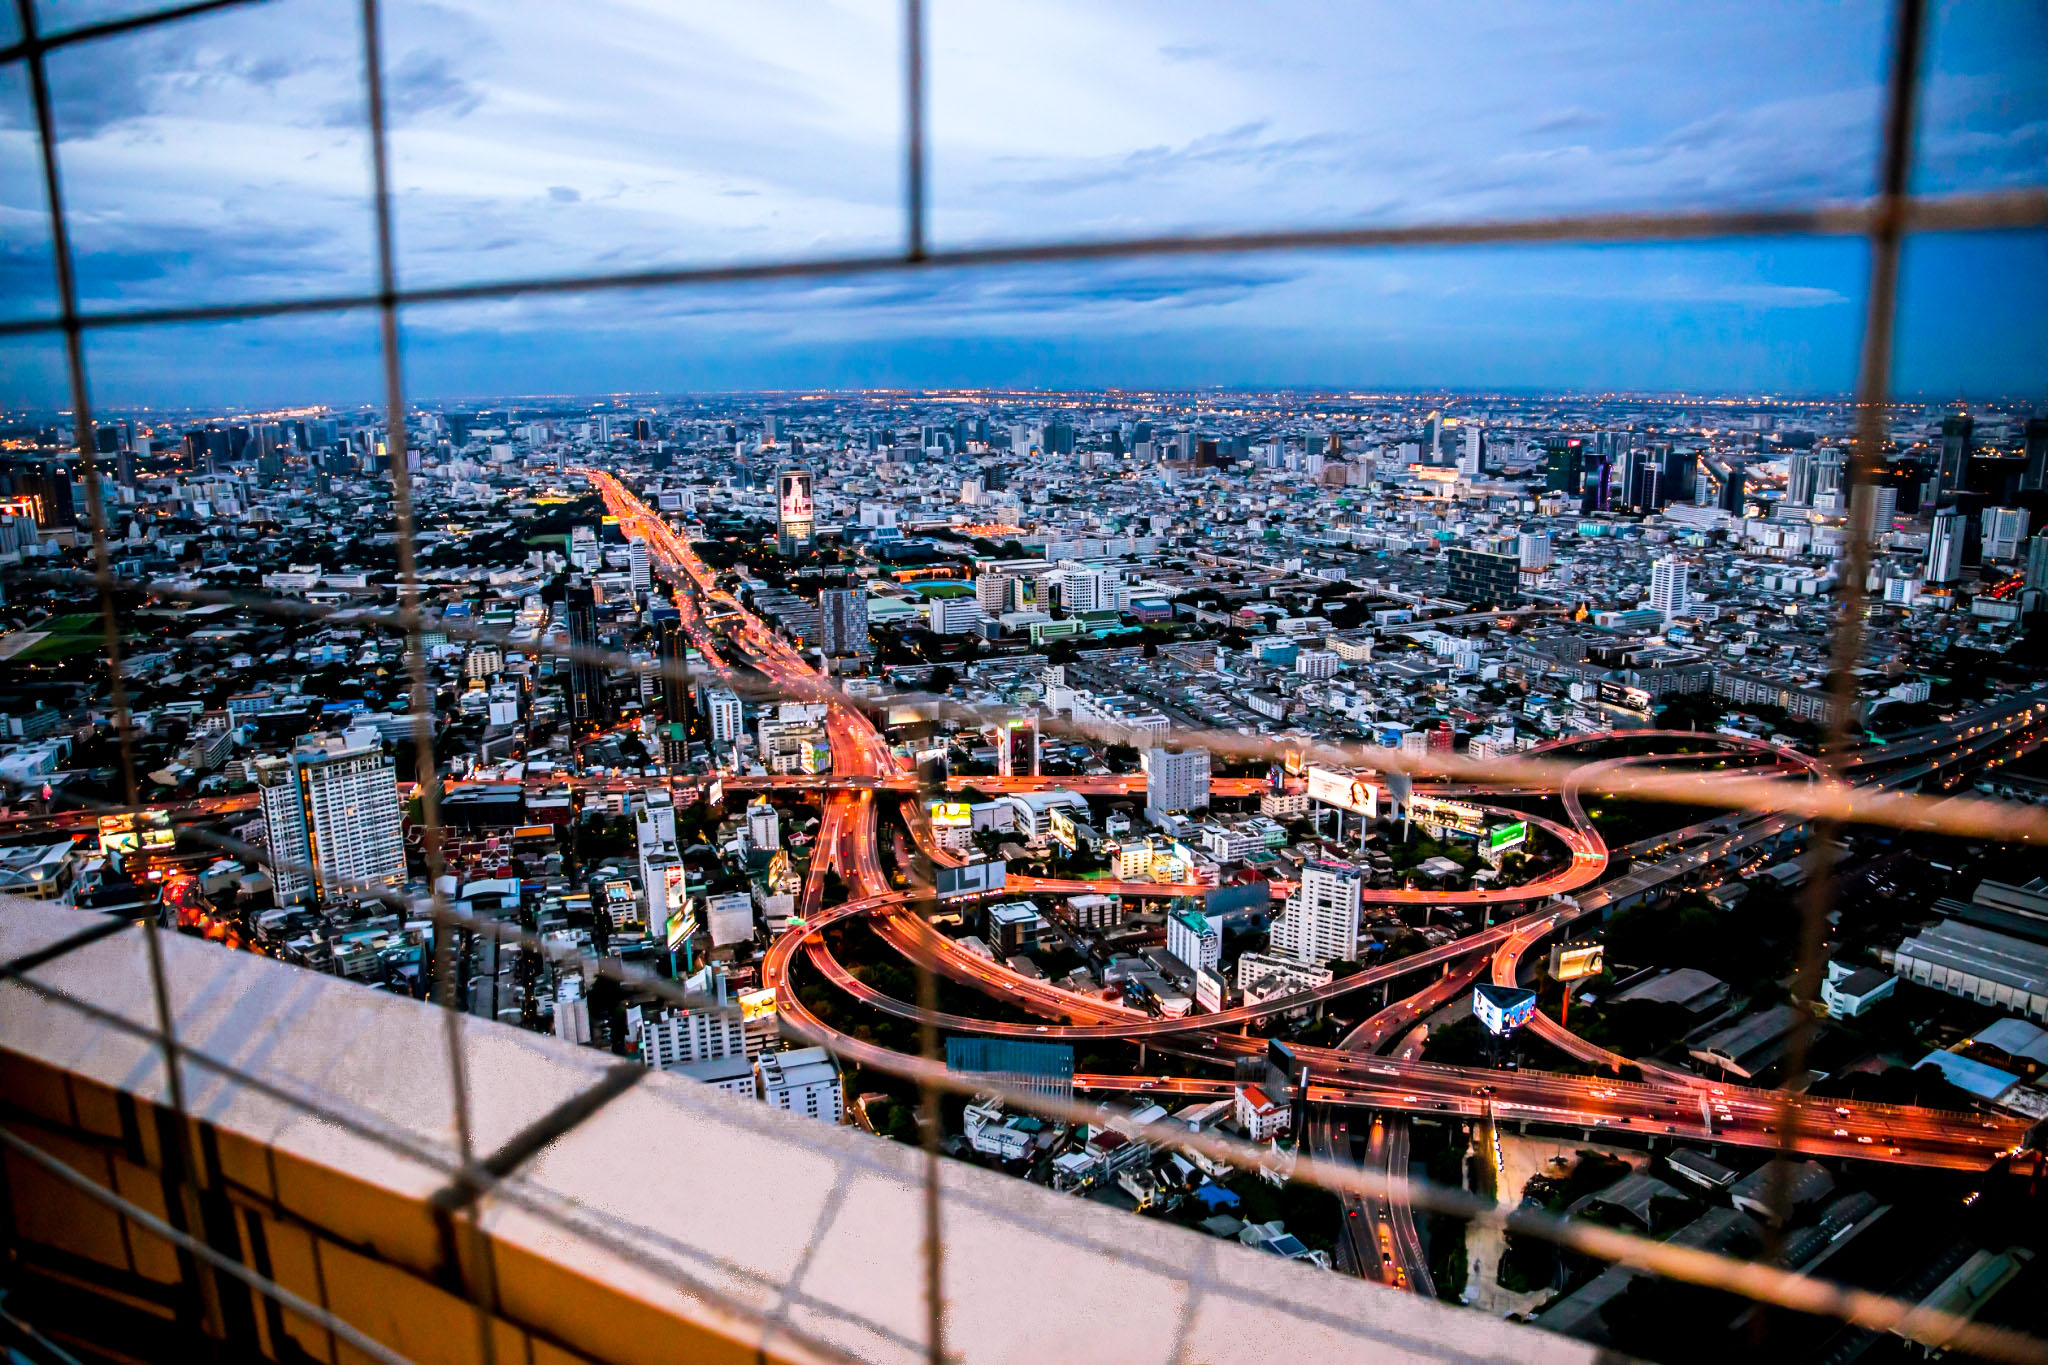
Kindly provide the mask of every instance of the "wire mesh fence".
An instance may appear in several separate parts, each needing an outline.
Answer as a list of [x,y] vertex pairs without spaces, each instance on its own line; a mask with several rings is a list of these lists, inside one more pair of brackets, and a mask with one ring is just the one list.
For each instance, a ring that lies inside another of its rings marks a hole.
[[[49,213],[58,312],[0,323],[0,336],[62,336],[91,537],[92,573],[43,576],[46,585],[91,586],[98,596],[113,727],[120,743],[125,813],[141,808],[122,644],[121,602],[148,596],[237,606],[282,618],[336,619],[344,614],[289,600],[118,578],[113,570],[84,341],[94,331],[369,310],[378,317],[399,589],[397,611],[347,611],[349,622],[402,635],[421,794],[422,855],[456,1140],[452,1152],[424,1152],[318,1094],[295,1090],[181,1044],[157,919],[144,917],[153,1019],[146,1025],[37,980],[36,971],[124,926],[93,929],[0,966],[1,980],[157,1046],[181,1143],[190,1130],[184,1078],[197,1072],[234,1081],[435,1165],[468,1192],[457,1208],[477,1272],[468,1278],[481,1360],[495,1359],[494,1294],[479,1195],[520,1202],[556,1218],[476,1150],[469,1110],[458,956],[467,941],[488,939],[624,982],[661,1000],[696,1009],[706,1004],[672,978],[581,953],[498,920],[459,911],[447,897],[428,631],[686,683],[711,677],[755,696],[826,701],[845,716],[864,704],[825,677],[709,670],[551,642],[519,641],[431,614],[423,608],[402,368],[404,309],[420,305],[912,271],[1217,254],[1559,243],[1709,241],[1763,235],[1867,238],[1871,254],[1856,397],[1860,415],[1847,482],[1853,493],[1831,672],[1834,705],[1816,770],[1792,776],[1729,774],[1703,785],[1697,774],[1638,764],[1587,777],[1581,764],[1537,759],[1483,761],[1330,745],[1329,756],[1394,772],[1565,789],[1581,781],[1627,797],[1811,821],[1819,859],[1804,899],[1794,999],[1801,1005],[1776,1126],[1786,1172],[1811,1116],[1803,1090],[1840,834],[1848,822],[2021,841],[2048,841],[2048,812],[1856,785],[1847,753],[1854,667],[1864,651],[1864,573],[1871,560],[1870,472],[1883,449],[1900,251],[1909,234],[2048,226],[2048,195],[2034,190],[1917,199],[1908,192],[1926,16],[1923,0],[1899,0],[1894,14],[1876,198],[1866,203],[1785,208],[1565,215],[1525,220],[1153,235],[958,248],[932,243],[927,230],[924,6],[907,0],[903,11],[904,247],[895,252],[406,287],[395,254],[380,4],[363,0],[360,17],[376,251],[375,290],[145,309],[81,307],[46,58],[55,51],[264,1],[210,0],[44,33],[34,0],[15,0],[20,36],[0,57],[27,70]],[[1460,1190],[1302,1154],[1287,1157],[1287,1177],[1348,1196],[1382,1198],[1504,1227],[1618,1264],[1996,1360],[2043,1360],[2043,1343],[1916,1304],[1820,1281],[1763,1260],[1749,1262],[1525,1209],[1510,1211]],[[913,949],[918,999],[900,1004],[918,1019],[920,1055],[865,1051],[860,1062],[915,1084],[923,1117],[925,1351],[934,1363],[946,1357],[944,1181],[940,1177],[940,1095],[993,1093],[1015,1107],[1065,1122],[1091,1124],[1250,1170],[1275,1169],[1275,1150],[948,1071],[939,1052],[939,958]],[[5,1143],[200,1260],[215,1260],[172,1203],[161,1221],[7,1136]],[[855,818],[828,797],[805,905],[816,903],[826,870],[850,873],[861,855]],[[216,1265],[377,1358],[394,1359],[389,1349],[237,1265]],[[1277,754],[1282,745],[1234,733],[1173,731],[1168,737],[1239,756]],[[857,896],[851,909],[884,913],[931,903],[928,884],[907,892]],[[286,865],[275,855],[195,825],[188,835],[276,871]],[[830,961],[822,932],[805,926],[779,943],[788,960]],[[347,888],[410,917],[423,908],[386,885]],[[584,1223],[579,1234],[637,1246],[656,1232]],[[884,781],[929,803],[944,792],[889,772]],[[944,719],[981,720],[975,708],[923,697]],[[568,1105],[548,1134],[567,1132],[585,1112]],[[1791,1197],[1781,1176],[1772,1197],[1781,1213]],[[1100,728],[1066,722],[1063,728],[1100,739]],[[165,1158],[193,1170],[189,1153]]]

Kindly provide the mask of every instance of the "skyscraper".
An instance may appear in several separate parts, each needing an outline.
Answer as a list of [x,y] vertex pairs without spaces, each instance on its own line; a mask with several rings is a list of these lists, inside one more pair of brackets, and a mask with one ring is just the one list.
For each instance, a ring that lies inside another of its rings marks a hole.
[[1689,598],[1689,566],[1683,561],[1671,555],[1657,559],[1653,565],[1650,605],[1661,613],[1667,624],[1687,611]]
[[2020,484],[2022,491],[2048,491],[2048,416],[2027,419],[2024,429],[2024,469]]
[[1581,490],[1584,462],[1584,448],[1582,439],[1574,437],[1555,437],[1546,439],[1546,489],[1577,496]]
[[1210,801],[1210,755],[1206,749],[1194,748],[1179,752],[1156,747],[1144,751],[1141,760],[1147,779],[1147,815],[1157,821],[1159,815],[1208,808]]
[[2011,561],[2019,558],[2029,527],[2029,512],[2026,508],[1990,507],[1984,509],[1981,515],[1982,558],[1986,561]]
[[304,900],[309,894],[319,901],[351,900],[377,888],[403,885],[406,872],[402,814],[396,787],[395,765],[371,739],[331,736],[316,747],[299,749],[287,759],[257,763],[257,775],[270,852],[275,897],[281,904]]
[[1272,926],[1271,947],[1274,953],[1305,964],[1318,965],[1335,960],[1352,960],[1356,957],[1360,906],[1362,902],[1363,874],[1356,866],[1329,860],[1315,860],[1303,864],[1300,886]]
[[1485,439],[1483,429],[1475,424],[1468,424],[1463,429],[1459,470],[1461,477],[1474,480],[1480,478],[1484,472],[1485,450]]
[[[572,657],[568,664],[568,706],[572,725],[578,728],[592,727],[602,721],[604,709],[603,671],[600,665],[583,657]],[[579,651],[597,651],[595,593],[589,583],[578,580],[569,585],[564,603],[570,646]]]
[[629,580],[632,588],[637,592],[646,592],[651,586],[651,572],[648,547],[644,538],[635,537],[629,541]]
[[1967,529],[1963,512],[1953,506],[1937,510],[1934,516],[1925,576],[1928,583],[1953,583],[1961,578]]
[[1787,457],[1787,484],[1784,502],[1788,507],[1812,507],[1818,490],[1819,452],[1809,450],[1793,450]]
[[818,603],[821,623],[821,647],[827,658],[862,658],[870,652],[865,590],[858,586],[849,588],[828,588],[820,591]]
[[1974,420],[1966,414],[1944,418],[1941,424],[1940,447],[1933,479],[1932,501],[1938,504],[1966,485],[1974,441]]
[[672,767],[688,762],[688,715],[690,704],[690,685],[683,673],[686,663],[687,640],[680,619],[670,618],[662,622],[657,633],[657,660],[663,670],[657,684],[663,704],[663,722],[661,733],[664,763]]

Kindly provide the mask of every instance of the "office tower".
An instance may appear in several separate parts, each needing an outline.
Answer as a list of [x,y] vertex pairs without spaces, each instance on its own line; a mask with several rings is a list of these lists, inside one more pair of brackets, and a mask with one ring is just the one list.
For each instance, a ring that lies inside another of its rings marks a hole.
[[648,546],[644,539],[636,537],[629,541],[629,583],[636,592],[645,592],[651,588],[651,572]]
[[1161,815],[1207,808],[1210,803],[1210,755],[1206,749],[1192,748],[1178,753],[1154,746],[1141,755],[1141,765],[1147,777],[1147,815],[1156,822]]
[[1721,510],[1737,517],[1743,516],[1746,509],[1747,495],[1747,471],[1745,467],[1733,464],[1719,467],[1720,479],[1720,489],[1717,504]]
[[42,459],[29,457],[10,460],[4,467],[6,492],[31,503],[37,526],[45,528],[78,526],[77,509],[69,464],[59,458]]
[[687,638],[679,619],[671,618],[663,621],[658,629],[656,658],[662,670],[658,683],[658,692],[663,702],[663,723],[660,731],[663,751],[663,762],[671,767],[688,762],[688,715],[690,685],[684,671],[687,665]]
[[1894,487],[1873,484],[1868,486],[1864,494],[1864,532],[1875,541],[1890,531],[1894,520],[1898,514],[1899,491]]
[[818,602],[821,624],[821,645],[823,654],[830,658],[862,658],[870,652],[865,589],[857,586],[849,588],[828,588],[820,592]]
[[772,851],[781,848],[780,839],[779,814],[764,794],[747,807],[748,842],[755,850]]
[[587,582],[575,581],[568,586],[565,601],[565,612],[570,647],[579,652],[568,661],[568,709],[573,728],[586,729],[601,724],[605,717],[605,690],[602,666],[587,657],[597,650],[595,593]]
[[1420,443],[1424,462],[1433,466],[1442,464],[1442,415],[1440,411],[1433,410],[1426,421]]
[[1276,955],[1309,965],[1355,960],[1364,875],[1356,866],[1328,860],[1312,860],[1303,865],[1300,885],[1272,926],[1271,951]]
[[1546,439],[1546,489],[1576,496],[1581,490],[1584,456],[1583,443],[1580,438],[1553,437]]
[[1520,570],[1535,572],[1546,570],[1551,567],[1554,559],[1552,543],[1548,532],[1522,532],[1518,539],[1518,560]]
[[1452,546],[1446,554],[1448,580],[1447,590],[1451,596],[1471,605],[1511,606],[1520,601],[1521,592],[1520,562],[1518,556]]
[[815,529],[815,510],[812,475],[808,470],[788,469],[778,474],[778,552],[786,558],[794,558],[808,552],[813,542]]
[[1201,912],[1198,902],[1183,906],[1178,906],[1168,914],[1166,950],[1190,969],[1214,969],[1220,964],[1222,936],[1217,923]]
[[378,888],[402,886],[406,873],[402,813],[397,791],[395,765],[374,741],[357,735],[328,738],[316,747],[303,748],[284,759],[259,760],[255,766],[272,863],[274,898],[283,905],[311,898],[325,902],[357,899]]
[[2032,592],[2048,592],[2048,530],[2036,534],[2028,540],[2025,567],[2025,587]]
[[1974,420],[1966,414],[1943,419],[1940,430],[1940,447],[1933,478],[1932,501],[1937,505],[1967,485],[1974,444]]
[[1934,516],[1925,576],[1928,583],[1955,583],[1961,576],[1967,532],[1964,513],[1953,507],[1938,509]]
[[1461,477],[1476,480],[1482,476],[1484,469],[1485,443],[1483,429],[1476,425],[1468,425],[1463,428],[1459,470]]
[[2027,491],[2048,491],[2048,416],[2027,419],[2024,429],[2024,470],[2021,477],[2020,488]]
[[810,1047],[760,1055],[757,1071],[761,1099],[775,1108],[837,1123],[843,1120],[843,1095],[838,1069],[830,1056],[823,1047]]
[[1655,561],[1653,565],[1650,605],[1661,614],[1667,624],[1674,618],[1686,614],[1689,597],[1689,565],[1673,556],[1666,556]]
[[975,581],[976,600],[985,614],[996,617],[1011,609],[1013,576],[1000,574],[985,574]]
[[1787,482],[1784,504],[1793,507],[1812,507],[1818,490],[1819,452],[1811,450],[1793,450],[1787,458]]
[[2029,512],[2026,508],[1988,507],[1981,512],[1982,560],[2004,562],[2018,559],[2029,528]]
[[1113,571],[1068,561],[1060,568],[1058,580],[1062,606],[1070,612],[1096,611],[1113,607],[1116,577]]
[[742,704],[737,695],[728,688],[722,687],[700,688],[700,700],[710,725],[712,746],[721,752],[736,743],[743,729]]

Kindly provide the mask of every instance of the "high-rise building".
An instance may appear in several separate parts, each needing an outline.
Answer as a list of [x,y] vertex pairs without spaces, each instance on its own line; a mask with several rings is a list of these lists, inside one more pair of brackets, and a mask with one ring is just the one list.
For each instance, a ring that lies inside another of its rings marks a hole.
[[1546,489],[1577,496],[1582,490],[1585,451],[1583,439],[1575,437],[1554,437],[1546,439]]
[[761,1054],[757,1068],[761,1099],[776,1108],[837,1123],[843,1120],[843,1096],[839,1073],[830,1055],[821,1046]]
[[569,715],[573,726],[587,728],[601,724],[605,717],[605,693],[603,667],[588,657],[597,650],[595,593],[588,582],[574,581],[567,587],[564,605],[570,647],[580,653],[569,658],[567,676]]
[[821,647],[824,655],[831,658],[864,657],[870,652],[866,596],[863,588],[857,586],[849,588],[827,588],[820,592],[818,602],[821,624]]
[[403,885],[406,874],[402,811],[397,792],[395,765],[373,740],[356,731],[347,737],[331,736],[314,746],[301,748],[283,760],[258,761],[256,771],[272,863],[274,897],[281,905],[304,900],[339,901],[358,898],[376,889]]
[[1689,567],[1686,562],[1671,556],[1664,556],[1653,563],[1650,606],[1660,613],[1667,624],[1673,619],[1686,613],[1689,599]]
[[1819,452],[1807,449],[1791,451],[1787,458],[1787,486],[1784,501],[1788,507],[1812,507],[1818,490]]
[[636,592],[644,592],[650,589],[652,579],[648,546],[643,538],[635,537],[629,541],[629,583]]
[[744,1058],[747,1054],[747,1040],[740,1011],[735,1008],[683,1009],[640,1021],[639,1037],[641,1064],[659,1069],[722,1058]]
[[1932,501],[1937,505],[1967,484],[1974,448],[1974,420],[1966,414],[1943,418],[1941,423],[1940,446],[1933,477]]
[[1954,506],[1938,509],[1934,516],[1925,576],[1929,583],[1955,583],[1961,576],[1967,532],[1965,514]]
[[2025,564],[2025,588],[2031,592],[2048,592],[2048,530],[2036,534],[2028,540]]
[[2025,508],[2003,507],[1987,507],[1981,513],[1982,559],[1986,561],[2010,561],[2019,559],[2029,528],[2029,511]]
[[1546,532],[1522,532],[1518,539],[1518,554],[1519,568],[1524,571],[1539,572],[1550,568],[1554,560],[1553,548],[1550,535]]
[[713,748],[723,752],[737,742],[744,725],[741,699],[727,687],[700,688],[700,701],[708,720]]
[[787,469],[780,473],[777,480],[778,550],[784,557],[793,558],[808,552],[814,539],[815,525],[815,510],[812,475],[807,469]]
[[1167,924],[1167,951],[1189,968],[1214,970],[1220,963],[1222,936],[1217,923],[1204,914],[1197,905],[1176,908],[1169,913]]
[[748,842],[753,849],[771,852],[780,848],[780,830],[779,813],[763,794],[747,807],[747,822]]
[[685,671],[687,664],[687,638],[679,618],[671,617],[661,622],[657,632],[657,662],[661,669],[656,691],[662,700],[663,720],[660,730],[664,763],[671,767],[688,762],[688,715],[690,704],[690,685]]
[[1156,821],[1159,815],[1207,808],[1210,803],[1211,757],[1206,749],[1192,748],[1178,752],[1154,746],[1142,754],[1141,763],[1147,778],[1147,814]]
[[976,600],[986,615],[997,616],[1011,609],[1014,575],[992,574],[983,575],[975,581]]
[[1272,926],[1271,947],[1274,954],[1309,965],[1356,958],[1358,929],[1364,879],[1360,868],[1331,860],[1314,860],[1304,864],[1299,887]]
[[2027,420],[2024,427],[2024,444],[2023,448],[2024,470],[2021,477],[2020,488],[2027,491],[2048,491],[2048,417],[2035,417]]
[[1513,606],[1522,599],[1519,556],[1453,546],[1446,553],[1449,595],[1472,605],[1485,604],[1498,607]]
[[1462,445],[1459,463],[1459,472],[1462,478],[1475,480],[1483,476],[1486,446],[1483,428],[1475,424],[1467,424],[1462,430]]

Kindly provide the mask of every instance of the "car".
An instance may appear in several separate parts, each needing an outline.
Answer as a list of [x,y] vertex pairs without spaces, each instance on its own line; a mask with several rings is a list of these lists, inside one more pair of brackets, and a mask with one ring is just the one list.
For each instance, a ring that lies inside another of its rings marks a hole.
[[1840,1138],[1845,1138],[1849,1136],[1848,1130],[1838,1127],[1833,1130],[1833,1136]]

